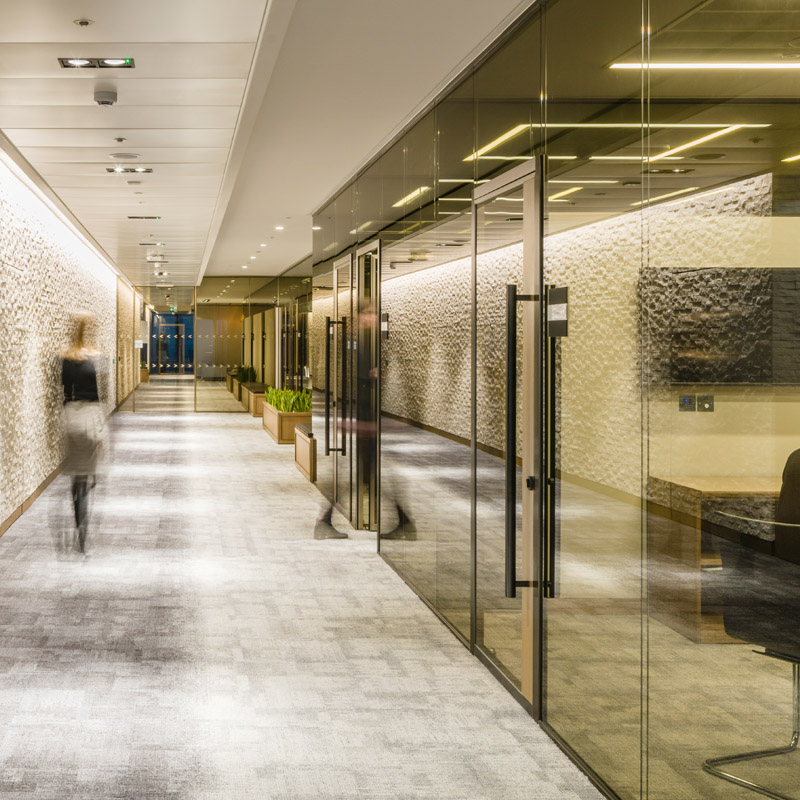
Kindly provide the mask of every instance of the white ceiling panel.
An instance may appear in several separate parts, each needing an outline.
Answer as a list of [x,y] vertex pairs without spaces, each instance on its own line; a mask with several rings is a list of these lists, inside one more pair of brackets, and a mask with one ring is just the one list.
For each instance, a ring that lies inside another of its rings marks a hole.
[[[156,168],[156,164],[226,163],[228,148],[135,148],[119,146],[113,149],[106,146],[102,148],[38,147],[20,147],[21,151],[28,161],[39,163],[55,163],[66,162],[102,164],[104,168],[118,165],[134,167],[138,165]],[[109,149],[113,152],[137,153],[141,157],[136,159],[126,159],[110,158]]]
[[[142,78],[134,73],[124,75],[124,80],[120,87],[119,102],[127,106],[221,105],[240,106],[246,82],[244,78],[227,79],[223,78],[162,79]],[[71,106],[92,105],[95,82],[101,84],[107,80],[102,72],[95,71],[94,80],[87,81],[84,77],[40,78],[0,78],[0,105],[24,105]]]
[[[140,152],[139,148],[163,146],[166,140],[171,148],[193,147],[210,148],[221,147],[229,149],[233,133],[232,129],[174,129],[167,131],[163,129],[96,128],[92,129],[79,128],[35,129],[5,129],[5,134],[12,139],[18,148],[29,147],[104,147],[109,153],[124,149]],[[125,138],[125,143],[116,143],[115,138]]]
[[[130,3],[105,0],[35,0],[35,2],[3,2],[0,6],[0,42],[48,42],[71,41],[88,43],[123,42],[200,42],[208,40],[219,42],[254,42],[257,36],[264,11],[264,3],[246,0],[139,0]],[[75,26],[72,21],[84,17],[93,20],[93,24],[85,28]]]
[[[218,43],[211,39],[206,42],[157,44],[150,42],[93,44],[88,45],[71,42],[14,44],[4,44],[0,49],[0,75],[4,78],[40,78],[94,81],[123,81],[129,78],[172,78],[192,80],[204,78],[247,79],[254,52],[253,41],[238,43]],[[133,58],[134,68],[61,68],[58,58]]]
[[56,129],[62,126],[71,128],[92,127],[146,128],[168,130],[178,128],[219,128],[232,129],[235,125],[239,108],[227,106],[186,106],[182,107],[156,106],[144,106],[134,107],[126,106],[123,101],[112,107],[97,107],[92,101],[87,107],[65,106],[61,107],[39,106],[0,106],[0,126],[3,130],[19,128],[43,128]]

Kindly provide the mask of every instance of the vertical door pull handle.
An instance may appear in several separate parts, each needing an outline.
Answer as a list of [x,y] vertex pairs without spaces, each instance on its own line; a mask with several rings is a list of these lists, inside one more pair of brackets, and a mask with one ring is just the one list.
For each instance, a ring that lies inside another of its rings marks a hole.
[[[517,495],[516,491],[517,399],[517,302],[539,300],[539,295],[518,295],[516,284],[507,284],[506,340],[506,408],[505,465],[505,597],[515,598],[517,588],[532,586],[530,581],[517,581],[516,572],[516,511]],[[527,489],[535,488],[535,480],[529,477],[526,482]]]
[[341,352],[342,366],[341,370],[342,392],[341,408],[342,420],[342,432],[340,446],[341,455],[346,457],[347,437],[349,426],[349,421],[346,416],[348,412],[347,393],[347,382],[348,378],[347,361],[348,352],[347,349],[347,317],[343,316],[341,320]]
[[325,319],[325,401],[325,435],[324,448],[326,457],[330,454],[330,411],[331,407],[330,400],[330,379],[331,357],[331,319],[328,315]]

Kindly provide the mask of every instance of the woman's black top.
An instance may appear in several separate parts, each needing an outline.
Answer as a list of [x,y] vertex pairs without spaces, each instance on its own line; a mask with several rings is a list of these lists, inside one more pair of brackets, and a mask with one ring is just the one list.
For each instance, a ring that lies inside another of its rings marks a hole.
[[99,402],[97,383],[97,376],[95,364],[92,358],[88,357],[82,361],[75,361],[68,359],[62,359],[62,381],[64,392],[64,402],[75,401],[82,401]]

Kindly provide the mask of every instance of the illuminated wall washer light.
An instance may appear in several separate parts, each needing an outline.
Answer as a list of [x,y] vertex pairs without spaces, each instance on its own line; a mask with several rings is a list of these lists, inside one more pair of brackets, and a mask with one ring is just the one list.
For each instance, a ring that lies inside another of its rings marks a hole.
[[556,193],[548,197],[548,201],[554,201],[572,194],[576,192],[581,191],[582,187],[578,186],[575,186]]
[[420,186],[393,204],[392,207],[395,208],[401,207],[407,205],[420,197],[429,191],[431,187],[425,186]]
[[629,204],[634,207],[648,204],[660,200],[695,191],[697,191],[699,187],[689,187],[644,200]]
[[773,70],[800,69],[800,62],[785,62],[661,62],[639,63],[617,62],[610,65],[610,69],[643,70],[641,69],[656,70],[662,69],[667,70]]

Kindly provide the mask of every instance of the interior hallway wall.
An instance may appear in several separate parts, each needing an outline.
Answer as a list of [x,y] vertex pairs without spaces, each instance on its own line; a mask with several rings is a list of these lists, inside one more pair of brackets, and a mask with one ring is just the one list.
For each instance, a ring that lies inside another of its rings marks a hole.
[[[568,434],[561,439],[561,467],[565,473],[637,496],[641,493],[641,439],[629,433],[642,427],[640,310],[643,218],[637,211],[545,237],[546,281],[570,287],[570,334],[561,343],[561,424]],[[470,258],[466,258],[382,283],[382,311],[389,313],[390,335],[382,351],[391,368],[383,370],[382,399],[384,411],[469,439],[469,303]],[[677,389],[650,387],[650,472],[660,474],[716,474],[721,459],[731,458],[745,474],[773,474],[800,438],[800,394],[790,388],[753,387],[716,389],[721,403],[715,414],[677,414]],[[650,291],[658,291],[659,270],[717,267],[791,266],[783,240],[793,241],[771,214],[772,182],[770,174],[741,181],[708,194],[655,207],[648,212]],[[503,387],[505,297],[503,284],[520,270],[521,244],[482,255],[478,296],[483,319],[492,322],[479,330],[478,367],[479,396],[484,404],[478,415],[478,442],[500,448],[503,434]],[[756,448],[752,440],[766,430],[777,435],[767,448]],[[319,347],[315,349],[315,369],[323,374]],[[777,391],[781,396],[780,406],[773,401]],[[325,343],[320,331],[313,339]]]
[[4,165],[0,163],[0,525],[17,513],[20,507],[59,466],[63,457],[61,438],[62,392],[60,378],[60,355],[67,342],[71,312],[85,309],[96,316],[96,347],[108,358],[108,367],[100,377],[100,388],[108,413],[113,409],[116,396],[116,376],[111,364],[116,349],[116,278],[104,262]]
[[120,279],[117,279],[117,331],[116,364],[117,384],[116,401],[117,405],[123,402],[133,390],[135,386],[135,376],[139,373],[133,369],[139,365],[134,363],[134,355],[133,348],[136,329],[135,319],[134,292],[132,288]]

